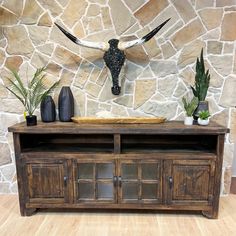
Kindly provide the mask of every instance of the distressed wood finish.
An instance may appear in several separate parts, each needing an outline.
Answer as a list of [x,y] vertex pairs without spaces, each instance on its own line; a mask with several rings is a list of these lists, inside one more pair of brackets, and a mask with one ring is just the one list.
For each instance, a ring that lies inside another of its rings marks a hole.
[[188,127],[179,122],[168,122],[161,124],[102,124],[84,125],[57,122],[48,124],[49,123],[40,123],[34,127],[26,127],[24,123],[18,124],[10,127],[9,131],[13,132],[18,183],[21,216],[27,216],[33,214],[38,208],[103,208],[126,209],[143,209],[196,210],[200,211],[209,218],[217,218],[218,214],[221,176],[224,142],[224,136],[229,130],[212,122],[210,126],[204,127],[195,125]]

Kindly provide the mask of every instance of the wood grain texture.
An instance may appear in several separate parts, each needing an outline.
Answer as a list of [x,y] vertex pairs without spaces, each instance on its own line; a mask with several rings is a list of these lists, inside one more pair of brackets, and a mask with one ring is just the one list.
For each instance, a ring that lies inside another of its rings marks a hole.
[[82,210],[77,210],[73,212],[55,212],[40,211],[32,217],[20,217],[19,210],[18,199],[17,195],[0,195],[0,236],[28,236],[32,235],[43,236],[47,235],[58,236],[68,235],[72,236],[76,235],[91,236],[89,235],[104,236],[118,236],[122,235],[131,236],[141,236],[145,235],[154,236],[180,236],[185,235],[198,236],[215,235],[213,236],[232,235],[236,235],[236,195],[230,195],[227,197],[221,197],[220,202],[220,212],[218,220],[208,220],[200,214],[180,212],[176,213],[172,213],[157,211],[150,211],[146,212],[140,211],[124,211],[117,210],[108,212],[92,210],[94,211],[85,212]]

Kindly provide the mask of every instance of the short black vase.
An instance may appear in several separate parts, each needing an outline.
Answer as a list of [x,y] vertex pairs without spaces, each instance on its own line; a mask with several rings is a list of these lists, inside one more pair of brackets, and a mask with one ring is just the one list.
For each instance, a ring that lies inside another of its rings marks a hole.
[[66,86],[63,86],[60,92],[58,100],[59,116],[59,120],[63,122],[67,122],[71,121],[71,117],[75,116],[74,115],[74,98],[72,93],[70,87]]
[[26,116],[26,125],[29,126],[33,126],[37,125],[37,116],[33,115],[29,116],[30,115]]
[[54,122],[56,119],[56,113],[55,104],[51,96],[46,96],[42,101],[40,105],[41,118],[43,122]]

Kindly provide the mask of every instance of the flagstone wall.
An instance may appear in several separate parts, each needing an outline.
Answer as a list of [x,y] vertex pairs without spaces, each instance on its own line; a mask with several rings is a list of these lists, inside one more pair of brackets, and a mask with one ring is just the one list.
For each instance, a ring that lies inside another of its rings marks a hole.
[[[6,77],[10,76],[9,68],[16,69],[25,80],[31,77],[36,68],[47,66],[47,80],[49,84],[61,78],[61,85],[55,92],[54,96],[56,103],[60,87],[64,85],[71,86],[76,102],[76,114],[83,116],[95,116],[102,111],[106,111],[115,116],[164,116],[171,120],[183,120],[184,115],[181,98],[186,95],[191,95],[190,87],[194,82],[195,65],[196,57],[200,55],[200,51],[203,47],[206,66],[210,70],[211,80],[207,98],[210,105],[211,119],[232,129],[225,141],[225,148],[222,186],[222,193],[229,193],[234,144],[236,137],[236,74],[236,0],[132,0],[0,0],[0,84],[6,85]],[[106,41],[111,38],[117,38],[125,40],[141,37],[170,17],[172,18],[155,37],[143,46],[135,47],[126,51],[127,60],[121,75],[121,83],[122,91],[119,97],[111,94],[111,81],[102,59],[103,53],[98,50],[84,48],[74,44],[65,37],[52,22],[56,22],[81,39],[92,41]],[[23,106],[0,85],[0,193],[17,193],[16,177],[13,153],[12,135],[7,132],[7,127],[23,120]]]

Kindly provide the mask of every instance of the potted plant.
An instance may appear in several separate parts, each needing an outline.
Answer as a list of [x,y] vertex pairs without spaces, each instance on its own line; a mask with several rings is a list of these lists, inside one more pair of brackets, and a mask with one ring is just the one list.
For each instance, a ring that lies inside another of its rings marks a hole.
[[185,97],[183,97],[182,100],[186,114],[186,116],[184,122],[185,125],[192,125],[193,123],[193,116],[192,116],[197,107],[198,103],[198,99],[195,97],[192,98],[190,102],[189,103]]
[[201,59],[197,58],[196,65],[195,85],[195,87],[191,86],[194,96],[198,98],[198,104],[197,108],[193,114],[195,119],[197,119],[199,111],[204,110],[209,110],[208,106],[208,102],[205,100],[207,95],[207,92],[209,87],[210,77],[209,70],[206,71],[205,68],[203,56],[203,50],[202,48],[200,58]]
[[54,88],[58,85],[59,81],[56,82],[48,88],[45,85],[45,73],[42,73],[45,71],[45,67],[36,70],[34,74],[32,79],[28,81],[26,85],[24,85],[23,81],[19,74],[15,71],[11,70],[13,77],[12,79],[8,78],[7,79],[10,85],[9,87],[6,87],[6,89],[16,96],[17,99],[24,105],[25,109],[25,113],[24,113],[26,120],[27,126],[37,125],[37,118],[34,114],[34,112],[44,98],[52,92]]
[[199,111],[198,116],[199,116],[198,119],[198,124],[201,125],[207,125],[209,124],[209,120],[210,114],[208,110],[201,110],[203,111]]

